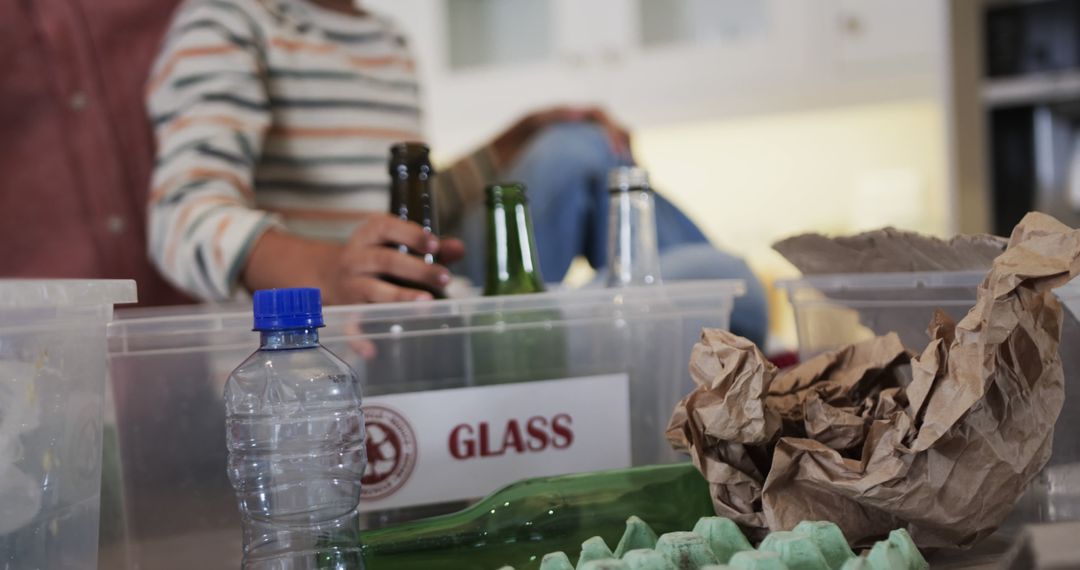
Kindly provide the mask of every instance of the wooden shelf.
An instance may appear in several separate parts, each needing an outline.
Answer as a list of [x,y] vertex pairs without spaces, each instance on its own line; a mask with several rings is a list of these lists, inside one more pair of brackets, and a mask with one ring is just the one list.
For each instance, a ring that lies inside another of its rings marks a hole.
[[1036,103],[1050,103],[1080,98],[1080,71],[1069,71],[1026,76],[1014,79],[997,79],[985,81],[982,88],[982,99],[987,106],[997,107]]

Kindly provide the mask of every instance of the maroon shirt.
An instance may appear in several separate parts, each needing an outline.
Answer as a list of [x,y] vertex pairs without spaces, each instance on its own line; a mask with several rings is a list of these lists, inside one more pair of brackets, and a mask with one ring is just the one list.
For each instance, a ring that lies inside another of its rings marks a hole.
[[161,278],[146,254],[145,209],[154,152],[151,132],[144,108],[144,86],[163,34],[179,0],[5,0],[0,5],[0,277],[132,278],[137,281],[140,303],[158,305],[189,301]]

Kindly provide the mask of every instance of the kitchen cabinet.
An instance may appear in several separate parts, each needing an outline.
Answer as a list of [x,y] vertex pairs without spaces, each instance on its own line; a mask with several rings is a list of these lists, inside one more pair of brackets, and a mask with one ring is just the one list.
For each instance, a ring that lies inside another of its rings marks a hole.
[[366,0],[372,8],[393,16],[412,39],[425,91],[429,134],[440,153],[457,154],[481,142],[528,110],[559,103],[600,104],[634,127],[723,118],[731,115],[805,110],[816,107],[937,96],[944,50],[944,8],[935,0],[805,0]]
[[937,1],[896,2],[892,0],[834,0],[830,11],[834,18],[835,34],[834,52],[836,65],[849,72],[874,73],[878,74],[902,71],[934,56],[943,56],[943,52],[935,52],[932,40],[934,35],[943,34],[942,18],[938,16],[940,5]]

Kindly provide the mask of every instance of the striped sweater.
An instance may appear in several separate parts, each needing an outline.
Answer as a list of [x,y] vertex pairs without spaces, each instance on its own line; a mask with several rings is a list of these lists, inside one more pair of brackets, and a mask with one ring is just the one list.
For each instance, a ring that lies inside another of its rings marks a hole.
[[[233,297],[252,246],[267,228],[276,227],[307,237],[344,240],[365,213],[388,211],[388,147],[398,140],[423,140],[419,91],[413,60],[404,38],[391,22],[376,16],[351,16],[332,12],[301,0],[188,0],[176,15],[148,83],[148,109],[158,145],[148,213],[150,257],[173,283],[205,300],[222,300]],[[466,208],[481,202],[483,185],[496,177],[493,153],[486,147],[454,165],[436,179],[441,195],[440,216],[445,227],[454,227]]]

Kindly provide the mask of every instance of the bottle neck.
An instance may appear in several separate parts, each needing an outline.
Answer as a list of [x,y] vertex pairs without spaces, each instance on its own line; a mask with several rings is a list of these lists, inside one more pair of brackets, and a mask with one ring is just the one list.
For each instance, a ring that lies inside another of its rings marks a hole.
[[660,284],[661,280],[655,217],[655,204],[652,192],[642,189],[632,189],[625,191],[613,191],[610,195],[608,250],[608,286],[631,286]]
[[308,348],[312,348],[319,345],[319,334],[317,328],[305,328],[303,329],[296,329],[272,331],[261,331],[261,335],[260,350],[278,350]]
[[[392,174],[390,185],[390,214],[404,220],[416,222],[423,229],[434,235],[438,235],[438,219],[435,203],[435,194],[432,187],[432,179],[434,172],[430,167],[416,168],[403,168]],[[435,262],[435,256],[431,254],[419,254],[410,251],[408,247],[403,245],[398,247],[403,254],[412,253],[430,265]]]
[[527,204],[524,200],[502,200],[488,202],[488,261],[484,294],[488,296],[532,293],[541,292],[545,290],[535,243],[531,218]]
[[[401,219],[417,223],[430,233],[436,236],[440,235],[437,214],[437,206],[432,182],[435,172],[427,162],[418,164],[401,162],[391,169],[391,200],[390,213]],[[435,263],[432,253],[422,256],[427,264]],[[409,253],[408,249],[402,246],[402,252]]]

